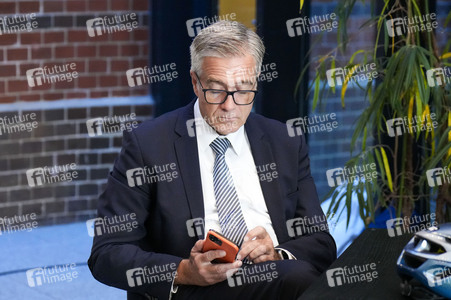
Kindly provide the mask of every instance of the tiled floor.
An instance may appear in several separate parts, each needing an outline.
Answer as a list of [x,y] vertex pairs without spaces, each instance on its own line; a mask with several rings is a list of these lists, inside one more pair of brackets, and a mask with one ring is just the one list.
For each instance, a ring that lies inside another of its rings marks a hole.
[[[90,253],[92,242],[92,238],[88,235],[85,223],[77,223],[73,224],[44,227],[39,227],[29,232],[25,231],[10,233],[3,232],[0,236],[0,299],[29,299],[33,300],[56,299],[78,299],[82,300],[93,299],[112,299],[126,299],[125,291],[106,286],[93,278],[86,263]],[[30,287],[27,276],[26,271],[35,268],[52,267],[56,265],[75,264],[69,273],[77,272],[72,280],[66,276],[67,272],[62,272],[64,277],[60,276],[60,282],[38,284],[37,280],[32,282],[37,286]]]

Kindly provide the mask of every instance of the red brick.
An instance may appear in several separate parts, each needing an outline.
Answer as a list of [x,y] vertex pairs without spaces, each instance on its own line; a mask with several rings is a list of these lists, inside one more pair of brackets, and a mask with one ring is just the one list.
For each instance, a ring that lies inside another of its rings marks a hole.
[[75,80],[79,80],[76,78],[74,79],[71,80],[73,81],[64,81],[56,82],[55,85],[55,89],[74,89],[75,85]]
[[7,59],[8,61],[17,60],[28,60],[28,49],[24,48],[20,49],[7,49]]
[[8,45],[12,45],[17,43],[17,34],[5,34],[0,36],[0,46]]
[[65,92],[65,99],[83,98],[86,98],[87,96],[88,95],[84,92]]
[[90,93],[90,97],[93,98],[99,98],[108,97],[108,91],[91,91]]
[[95,57],[96,55],[96,46],[78,46],[77,49],[77,57]]
[[103,35],[97,35],[93,37],[91,37],[89,38],[93,40],[92,41],[98,42],[99,41],[109,41],[110,37],[111,34],[105,33],[101,34]]
[[134,96],[141,96],[148,95],[149,93],[147,88],[136,88],[138,89],[133,89],[131,90],[131,94]]
[[33,64],[28,63],[24,63],[20,65],[19,69],[19,74],[25,76],[27,70],[35,68],[41,67],[40,65],[35,63]]
[[64,94],[62,93],[44,93],[44,100],[59,100],[64,99]]
[[22,33],[20,34],[21,40],[21,44],[41,44],[41,33],[39,32],[34,32],[30,33]]
[[4,60],[4,53],[3,49],[0,49],[0,62]]
[[0,12],[3,14],[15,14],[16,12],[16,3],[12,1],[5,2],[1,1],[3,2],[0,2]]
[[[112,10],[127,11],[130,9],[130,1],[124,1],[110,0],[110,5]],[[143,1],[147,1],[145,0],[140,0]]]
[[99,84],[100,87],[113,87],[117,86],[117,76],[113,76],[109,75],[111,76],[104,76],[100,77]]
[[68,32],[68,42],[72,43],[73,42],[82,42],[87,41],[89,36],[86,30],[72,30]]
[[75,57],[75,50],[73,46],[58,46],[56,47],[55,48],[55,58],[71,58]]
[[140,1],[135,1],[137,0],[133,1],[133,7],[132,9],[136,11],[147,11],[149,9],[148,4],[149,1],[142,0]]
[[85,60],[81,61],[71,61],[67,63],[75,63],[76,65],[76,70],[78,73],[82,73],[85,72]]
[[128,44],[130,45],[125,45],[121,46],[121,55],[122,57],[127,56],[135,56],[139,55],[139,46],[135,45],[132,45]]
[[[90,11],[106,11],[108,8],[108,0],[89,0],[88,2]],[[125,1],[127,0],[123,0],[121,1]]]
[[[73,1],[69,0],[68,2],[67,0],[67,10],[68,12],[79,11],[87,11],[87,5],[86,1],[80,0]],[[120,2],[122,2],[121,0]]]
[[19,92],[28,91],[29,88],[27,80],[25,78],[22,80],[9,80],[8,83],[8,89],[7,87],[8,93],[12,93]]
[[14,65],[1,65],[0,68],[0,77],[12,77],[16,76],[16,66]]
[[132,64],[132,68],[144,67],[144,66],[148,65],[148,60],[142,59],[133,59]]
[[114,41],[129,41],[132,35],[130,32],[124,31],[120,31],[111,34],[111,40]]
[[149,38],[149,33],[147,28],[145,29],[135,29],[133,32],[133,41],[147,41]]
[[90,88],[97,87],[97,78],[94,76],[87,76],[83,77],[79,77],[77,83],[78,81],[78,87],[81,88]]
[[48,32],[44,33],[44,43],[60,43],[64,42],[65,32]]
[[33,48],[31,51],[31,55],[32,59],[48,59],[52,58],[52,48],[48,47],[40,47],[38,48]]
[[12,103],[17,101],[17,96],[0,96],[0,103]]
[[118,56],[119,52],[119,47],[116,45],[100,45],[99,48],[99,56],[102,57],[108,56],[109,57],[114,56]]
[[130,96],[130,90],[128,89],[124,90],[120,90],[114,91],[112,92],[112,96],[117,97],[123,97]]
[[129,87],[128,84],[128,80],[127,80],[125,72],[124,72],[122,76],[119,77],[119,81],[118,86]]
[[20,96],[20,100],[25,101],[36,101],[41,100],[41,96],[40,93],[33,93],[29,95],[22,95]]
[[126,60],[112,60],[110,63],[110,70],[113,72],[118,72],[116,71],[122,72],[126,72],[129,68],[130,70],[130,65],[128,61]]
[[93,72],[106,72],[107,68],[107,62],[104,60],[92,60],[88,62],[88,72],[92,73]]
[[5,94],[6,85],[5,81],[0,81],[0,94]]
[[44,4],[44,12],[63,12],[64,10],[64,5],[65,1],[57,0],[55,1],[45,1]]
[[36,13],[40,11],[39,4],[40,4],[39,1],[26,1],[24,2],[19,2],[19,12],[22,13],[31,13],[35,12]]

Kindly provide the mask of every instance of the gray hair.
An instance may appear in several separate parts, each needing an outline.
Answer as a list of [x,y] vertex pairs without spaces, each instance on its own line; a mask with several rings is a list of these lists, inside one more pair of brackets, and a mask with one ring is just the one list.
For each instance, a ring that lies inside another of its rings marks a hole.
[[203,58],[208,56],[215,57],[222,57],[252,55],[256,63],[256,70],[259,71],[261,67],[265,50],[262,40],[256,33],[241,23],[234,21],[227,21],[223,20],[215,23],[201,30],[194,39],[190,47],[191,65],[191,70],[200,75]]

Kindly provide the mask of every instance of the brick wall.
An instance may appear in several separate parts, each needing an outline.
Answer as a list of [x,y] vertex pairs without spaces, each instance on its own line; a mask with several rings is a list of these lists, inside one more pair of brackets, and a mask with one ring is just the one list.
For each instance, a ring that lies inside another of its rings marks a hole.
[[[129,89],[124,72],[128,69],[147,65],[149,56],[148,5],[148,0],[79,0],[75,1],[67,0],[42,0],[38,1],[0,1],[0,11],[3,17],[12,17],[16,15],[35,14],[37,26],[34,30],[0,34],[0,103],[26,101],[72,99],[144,95],[148,94],[148,86],[143,86]],[[28,86],[26,78],[26,70],[47,65],[61,64],[76,63],[76,69],[79,74],[78,80],[53,84],[50,88],[46,86],[34,88]],[[87,32],[86,20],[98,17],[120,15],[128,13],[135,13],[139,27],[129,32],[124,31],[90,37]]]
[[[148,10],[149,0],[76,0],[47,0],[25,1],[0,1],[1,18],[13,18],[17,16],[27,16],[37,23],[29,30],[17,30],[0,26],[0,215],[9,217],[34,213],[38,215],[39,225],[83,221],[95,215],[98,195],[103,189],[107,176],[120,149],[122,133],[117,131],[90,136],[87,123],[92,118],[111,118],[135,114],[134,120],[138,123],[152,117],[152,105],[148,85],[129,87],[126,77],[126,70],[148,65],[149,49]],[[43,84],[30,87],[26,70],[74,63],[78,77],[72,80]],[[92,36],[88,34],[86,21],[98,17],[111,17],[135,13],[137,25],[133,29]],[[40,169],[72,165],[78,178],[41,185]],[[35,181],[31,185],[26,171],[37,169]],[[20,122],[27,115],[30,122]],[[13,119],[19,122],[3,125]]]
[[[100,104],[89,100],[80,101],[77,106],[72,107],[62,101],[57,101],[48,105],[23,105],[20,109],[15,105],[11,105],[12,110],[8,112],[2,112],[1,117],[10,119],[19,114],[23,116],[34,114],[38,126],[30,131],[5,131],[4,127],[0,125],[0,209],[2,217],[35,213],[39,216],[39,224],[52,224],[79,221],[83,221],[94,215],[98,196],[102,191],[108,174],[116,157],[120,150],[122,139],[122,132],[105,132],[99,135],[89,136],[87,121],[93,118],[99,118],[130,115],[135,112],[137,124],[151,117],[152,110],[147,98],[141,97],[133,101],[119,98],[110,100],[110,105],[95,106]],[[74,164],[77,177],[71,181],[67,180],[39,185],[31,186],[27,174],[27,170],[46,167],[63,166],[69,164]]]

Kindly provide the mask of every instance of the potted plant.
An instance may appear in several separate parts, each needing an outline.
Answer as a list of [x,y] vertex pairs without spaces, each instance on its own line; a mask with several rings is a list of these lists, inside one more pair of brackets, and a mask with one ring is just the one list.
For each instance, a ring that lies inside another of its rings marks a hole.
[[[451,220],[451,119],[450,74],[446,74],[449,69],[451,55],[448,51],[450,42],[443,53],[439,53],[436,43],[434,30],[429,30],[434,21],[434,14],[429,13],[428,1],[407,0],[403,1],[389,1],[385,0],[379,14],[375,15],[362,26],[376,28],[376,38],[373,49],[369,51],[361,49],[352,54],[343,69],[347,70],[342,76],[341,101],[344,109],[346,104],[346,92],[348,85],[352,82],[364,91],[368,105],[356,122],[351,143],[351,157],[345,165],[349,168],[361,165],[377,165],[378,175],[376,180],[371,181],[358,177],[332,189],[326,197],[332,197],[329,213],[337,214],[340,202],[345,201],[349,223],[352,194],[357,195],[360,208],[360,216],[367,226],[374,221],[379,208],[394,207],[397,217],[413,216],[416,201],[435,204],[436,221],[440,223]],[[339,2],[336,13],[338,17],[338,47],[329,53],[312,59],[299,78],[298,85],[310,66],[316,64],[314,79],[309,87],[309,93],[313,93],[312,109],[315,110],[328,92],[336,92],[335,86],[323,83],[327,80],[340,80],[339,75],[329,73],[336,68],[337,56],[346,49],[348,43],[347,22],[356,0],[345,0]],[[374,66],[377,79],[372,78],[365,82],[353,80],[367,65]],[[431,213],[431,207],[427,207],[425,213]],[[371,134],[373,142],[366,142]],[[446,19],[446,24],[451,18],[451,12]],[[356,146],[361,143],[361,147],[355,152]]]

